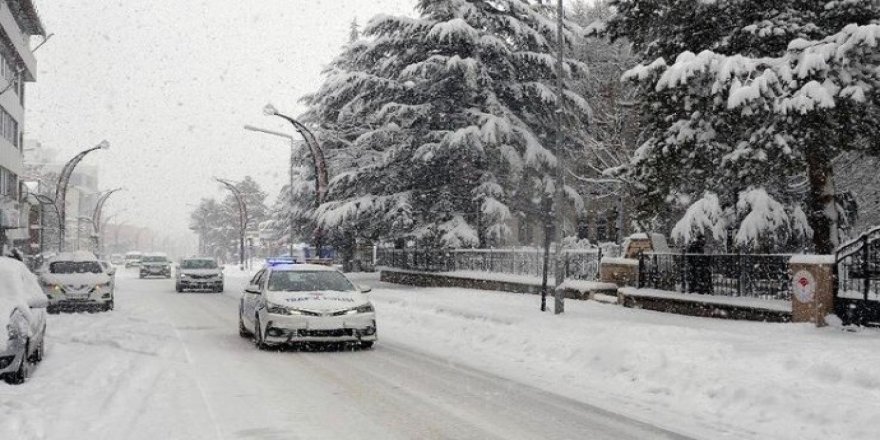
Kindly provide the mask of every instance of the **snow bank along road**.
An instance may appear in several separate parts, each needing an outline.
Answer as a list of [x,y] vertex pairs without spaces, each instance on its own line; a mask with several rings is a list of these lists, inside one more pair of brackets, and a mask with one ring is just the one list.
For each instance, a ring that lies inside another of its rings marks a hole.
[[[414,345],[406,336],[408,322],[394,319],[397,292],[377,290],[375,295],[380,319],[380,342],[372,351],[288,352],[259,351],[237,334],[237,298],[246,277],[229,274],[226,295],[199,293],[175,294],[170,280],[138,280],[133,272],[120,269],[117,282],[117,310],[109,313],[55,315],[50,317],[47,356],[27,384],[15,387],[0,384],[0,439],[431,439],[585,439],[675,439],[683,436],[555,394],[492,375],[492,364],[483,363],[481,370],[465,367],[413,345],[431,346],[430,337]],[[383,330],[384,319],[392,325]]]

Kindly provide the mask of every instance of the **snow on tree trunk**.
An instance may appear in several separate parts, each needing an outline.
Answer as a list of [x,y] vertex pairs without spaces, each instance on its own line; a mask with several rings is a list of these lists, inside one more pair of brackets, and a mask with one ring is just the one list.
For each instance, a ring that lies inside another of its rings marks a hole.
[[835,198],[832,163],[830,159],[816,148],[808,148],[806,152],[807,172],[809,183],[809,193],[807,201],[808,207],[807,216],[814,233],[813,237],[814,251],[820,254],[829,254],[833,253],[838,244],[838,213]]

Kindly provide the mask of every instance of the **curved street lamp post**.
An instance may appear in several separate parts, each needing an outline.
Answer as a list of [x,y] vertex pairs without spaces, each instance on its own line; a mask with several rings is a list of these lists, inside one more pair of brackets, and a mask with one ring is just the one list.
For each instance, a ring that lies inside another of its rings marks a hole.
[[260,132],[271,135],[284,138],[290,141],[289,181],[290,212],[289,215],[289,247],[289,256],[293,258],[294,252],[294,220],[293,197],[294,175],[295,153],[296,148],[294,136],[279,132],[256,127],[249,125],[245,125],[244,128],[250,131]]
[[93,228],[95,243],[95,253],[102,253],[102,249],[100,237],[103,231],[102,222],[103,208],[108,198],[114,193],[122,190],[124,188],[117,188],[104,192],[98,199],[91,219],[87,219]]
[[240,266],[244,268],[245,260],[245,237],[248,220],[247,209],[246,204],[240,190],[231,182],[226,180],[214,177],[216,178],[213,179],[225,186],[233,195],[238,203],[240,220],[239,227],[239,238]]
[[79,153],[67,162],[59,175],[55,195],[55,203],[59,216],[59,243],[58,248],[59,252],[63,252],[66,238],[66,196],[70,178],[75,168],[87,154],[93,151],[103,149],[109,149],[110,143],[105,140],[100,143],[96,146],[83,151]]
[[[291,117],[281,113],[273,105],[269,104],[264,107],[264,113],[269,116],[277,116],[287,120],[304,139],[309,149],[315,172],[316,180],[316,193],[315,208],[319,207],[323,202],[327,191],[329,182],[326,163],[322,148],[314,134],[302,123]],[[320,250],[322,246],[323,232],[318,225],[314,232],[314,244],[316,252],[318,258],[320,258]]]

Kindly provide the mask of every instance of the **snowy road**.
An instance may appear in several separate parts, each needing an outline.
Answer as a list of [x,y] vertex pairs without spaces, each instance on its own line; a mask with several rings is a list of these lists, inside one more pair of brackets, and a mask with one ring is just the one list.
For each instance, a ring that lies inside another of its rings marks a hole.
[[33,439],[157,439],[321,439],[423,439],[535,439],[636,439],[685,438],[612,413],[478,370],[466,368],[395,343],[393,334],[383,334],[380,308],[380,343],[370,351],[297,352],[260,352],[237,334],[237,294],[243,278],[231,279],[225,295],[195,293],[175,294],[171,280],[137,280],[128,273],[120,273],[117,288],[117,310],[106,314],[53,316],[50,323],[48,356],[28,383],[19,387],[0,386],[0,438]]

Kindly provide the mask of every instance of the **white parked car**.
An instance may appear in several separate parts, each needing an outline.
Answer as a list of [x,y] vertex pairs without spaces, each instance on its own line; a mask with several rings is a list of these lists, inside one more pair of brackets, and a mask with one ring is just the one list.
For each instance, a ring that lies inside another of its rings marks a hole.
[[64,309],[78,309],[82,308],[108,310],[112,310],[114,306],[113,280],[104,269],[93,253],[84,251],[60,253],[50,259],[40,273],[40,281],[44,291],[49,300],[49,312]]
[[140,263],[139,278],[154,277],[159,276],[157,277],[171,278],[171,263],[165,253],[148,253],[143,256]]
[[368,349],[377,339],[376,314],[367,294],[370,289],[365,287],[357,288],[338,270],[328,266],[271,262],[253,277],[241,297],[239,312],[239,332],[242,337],[252,336],[258,348],[265,348],[269,346],[305,342],[355,342]]
[[208,290],[215,292],[223,292],[224,288],[224,283],[223,270],[213,258],[205,257],[183,259],[177,268],[175,276],[176,280],[175,283],[176,291],[179,293],[189,289]]
[[28,377],[31,364],[41,361],[43,357],[46,326],[46,315],[47,299],[40,287],[37,277],[21,262],[12,258],[0,257],[0,378],[11,384],[23,383]]

